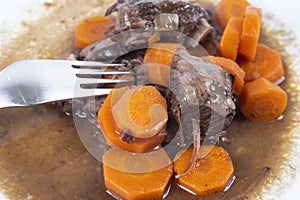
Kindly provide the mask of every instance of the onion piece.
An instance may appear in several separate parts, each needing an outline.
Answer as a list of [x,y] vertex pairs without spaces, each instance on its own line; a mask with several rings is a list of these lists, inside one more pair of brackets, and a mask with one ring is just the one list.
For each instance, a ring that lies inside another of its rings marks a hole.
[[159,28],[166,29],[178,30],[179,24],[179,17],[177,14],[163,13],[162,13],[157,15],[156,14],[154,22],[155,26],[155,27]]

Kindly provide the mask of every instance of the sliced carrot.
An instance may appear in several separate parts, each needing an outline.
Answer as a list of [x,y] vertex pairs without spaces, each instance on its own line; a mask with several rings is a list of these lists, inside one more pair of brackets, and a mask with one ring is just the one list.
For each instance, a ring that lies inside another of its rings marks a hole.
[[179,43],[155,43],[147,49],[144,59],[144,63],[158,63],[163,65],[170,66],[171,64],[177,49],[179,48],[183,48],[183,45]]
[[[198,158],[195,165],[189,173],[177,179],[178,184],[183,188],[188,190],[198,195],[205,195],[213,193],[224,190],[229,181],[233,176],[234,168],[230,157],[226,151],[222,147],[212,146],[202,146],[202,152],[210,152],[204,157]],[[190,148],[183,152],[180,152],[176,155],[174,165],[176,174],[180,174],[183,173],[189,164],[190,160],[192,156],[193,148]]]
[[151,47],[147,49],[144,59],[144,63],[146,64],[146,68],[148,73],[148,80],[152,83],[164,86],[168,85],[169,76],[170,72],[170,66],[172,62],[175,55],[177,49],[180,48],[185,48],[179,43],[154,43]]
[[273,83],[262,77],[250,82],[246,83],[238,99],[239,106],[241,111],[249,120],[254,121],[270,121],[275,119],[281,115],[284,111],[286,107],[287,103],[287,95],[285,91],[280,87]]
[[248,6],[246,9],[244,16],[243,27],[242,33],[240,38],[239,53],[242,56],[249,60],[254,60],[259,39],[260,34],[260,30],[262,18],[262,12],[261,8],[259,8],[252,6]]
[[223,56],[232,60],[236,60],[238,53],[239,45],[240,41],[240,37],[242,33],[243,25],[243,18],[233,17],[231,17],[222,35],[219,45],[219,49]]
[[208,61],[217,65],[218,65],[231,74],[235,75],[235,79],[233,87],[236,94],[239,95],[242,90],[244,85],[244,81],[245,73],[243,69],[234,61],[230,59],[222,57],[210,56],[206,56],[208,57],[203,57],[203,59],[208,60]]
[[231,17],[238,17],[242,18],[243,17],[247,6],[251,5],[250,4],[248,1],[244,0],[222,0],[217,6],[214,11],[214,16],[216,20],[220,27],[224,30],[228,22]]
[[112,113],[115,121],[118,127],[122,129],[127,129],[131,132],[132,136],[140,138],[146,138],[151,137],[157,134],[166,124],[168,118],[166,100],[159,92],[155,87],[151,86],[144,86],[142,87],[138,87],[127,90],[112,108]]
[[[98,113],[98,121],[104,136],[106,140],[109,145],[116,146],[122,149],[133,152],[144,152],[149,151],[160,144],[163,140],[166,134],[165,127],[164,123],[166,123],[165,115],[167,118],[166,103],[161,100],[162,96],[156,97],[161,94],[157,90],[157,93],[153,92],[155,88],[151,86],[143,86],[141,90],[137,90],[135,95],[138,96],[141,91],[145,97],[142,99],[133,95],[133,99],[127,99],[127,103],[123,97],[130,89],[126,87],[118,89],[114,89],[107,97],[103,104]],[[143,128],[143,126],[137,125],[135,121],[131,120],[139,117],[143,118],[141,120],[150,116],[152,118],[163,119],[157,127],[154,123],[154,127],[144,126],[144,129],[149,129],[149,132],[145,131],[142,133],[146,132],[146,134],[151,133],[150,137],[145,137],[145,135],[141,135],[144,137],[137,137],[133,134],[143,134],[141,133],[136,133],[135,128]],[[115,114],[118,112],[124,112],[124,110],[130,113],[125,113],[124,117],[130,117],[123,120],[121,116],[117,119],[120,125],[121,120],[127,127],[118,127],[117,123],[112,111],[115,105],[120,106],[115,109]],[[140,115],[139,111],[146,103],[152,101],[154,106],[158,104],[160,109],[158,112],[156,108],[152,109],[152,106],[148,105],[148,109],[143,108],[147,112],[153,112],[148,116],[145,112],[144,115]],[[137,105],[134,103],[140,104],[141,108],[134,108],[138,110],[130,111],[126,108],[127,105],[127,108],[130,104]],[[136,125],[131,127],[131,123],[132,124]],[[150,95],[147,96],[148,91]],[[155,95],[151,95],[151,94],[155,93]],[[122,104],[124,106],[122,109]],[[153,134],[153,129],[155,131]],[[140,102],[143,100],[144,102]]]
[[260,77],[263,77],[267,79],[272,82],[278,82],[284,78],[284,72],[283,65],[280,54],[279,52],[263,44],[258,44],[255,58],[252,62],[246,59],[241,58],[237,60],[237,61],[239,65],[245,72],[246,73],[245,78],[245,82],[249,82],[254,80]]
[[141,155],[137,154],[131,154],[127,152],[121,152],[117,150],[113,149],[109,149],[102,157],[103,165],[103,169],[104,179],[105,185],[108,190],[122,199],[129,200],[136,200],[160,198],[168,188],[173,172],[173,166],[170,160],[162,148],[150,155],[146,154]]
[[82,48],[100,40],[106,39],[105,34],[105,33],[113,29],[115,24],[114,25],[114,21],[111,18],[102,16],[96,16],[85,20],[78,25],[75,30],[75,43],[76,47],[81,48]]
[[[143,87],[139,87],[132,95],[129,101],[129,114],[133,121],[138,125],[143,127],[148,125],[155,121],[157,121],[153,118],[156,117],[160,119],[159,121],[160,123],[167,120],[167,106],[165,98],[159,93],[159,91],[152,86],[145,86]],[[160,116],[156,115],[151,118],[151,109],[155,109],[152,107],[155,106],[157,105],[160,110],[159,112]],[[155,126],[159,129],[158,125]],[[165,114],[166,116],[163,115]]]

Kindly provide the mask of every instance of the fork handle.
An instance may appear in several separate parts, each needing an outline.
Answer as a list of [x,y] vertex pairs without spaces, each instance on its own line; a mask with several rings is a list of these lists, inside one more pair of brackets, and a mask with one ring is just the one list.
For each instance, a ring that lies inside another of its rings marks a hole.
[[9,107],[29,106],[38,104],[75,98],[98,95],[107,95],[110,90],[100,89],[89,90],[80,88],[76,74],[78,69],[71,67],[72,63],[78,64],[78,61],[55,60],[48,60],[24,60],[15,62],[0,72],[0,108]]

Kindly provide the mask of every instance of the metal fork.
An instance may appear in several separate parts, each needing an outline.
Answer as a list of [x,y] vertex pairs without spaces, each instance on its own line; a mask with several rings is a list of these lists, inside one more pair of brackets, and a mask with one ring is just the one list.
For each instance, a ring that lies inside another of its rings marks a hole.
[[[107,95],[111,90],[111,88],[99,88],[99,85],[104,84],[108,84],[129,83],[134,81],[127,79],[123,80],[117,79],[107,79],[103,78],[103,75],[124,75],[133,73],[129,71],[115,70],[123,64],[108,64],[100,62],[63,60],[52,60],[42,59],[40,60],[24,60],[15,62],[8,66],[0,72],[0,108],[9,107],[16,107],[29,106],[68,99],[84,97],[96,95]],[[106,67],[113,67],[114,70],[107,70]]]

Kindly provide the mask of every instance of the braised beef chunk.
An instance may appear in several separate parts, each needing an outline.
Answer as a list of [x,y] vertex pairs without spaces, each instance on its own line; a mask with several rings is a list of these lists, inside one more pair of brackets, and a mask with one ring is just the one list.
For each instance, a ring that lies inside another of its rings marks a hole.
[[180,32],[186,33],[194,29],[202,18],[209,19],[209,16],[203,7],[201,7],[198,3],[194,2],[183,1],[175,0],[170,1],[162,0],[124,0],[119,2],[115,4],[107,10],[106,15],[109,15],[113,12],[117,11],[119,18],[119,23],[118,27],[120,30],[124,30],[139,27],[155,27],[155,19],[157,15],[165,13],[174,14],[179,15],[179,23],[178,28]]
[[159,28],[170,29],[174,31],[178,31],[192,38],[196,41],[195,45],[206,41],[206,39],[211,40],[211,36],[214,30],[208,21],[210,20],[210,16],[204,8],[199,3],[179,0],[174,0],[170,1],[166,0],[124,0],[116,3],[107,10],[106,15],[109,15],[114,12],[118,12],[117,23],[115,30],[107,33],[108,37],[119,33],[125,30],[140,28]]
[[160,36],[167,42],[176,42],[180,40],[178,32],[183,34],[185,37],[189,37],[193,42],[187,45],[194,47],[200,44],[211,54],[215,54],[217,51],[217,44],[215,38],[214,40],[215,31],[214,27],[210,25],[211,18],[207,11],[197,2],[191,2],[183,0],[153,0],[121,0],[116,3],[107,10],[105,15],[109,15],[117,11],[116,24],[115,29],[107,33],[108,39],[93,44],[81,50],[79,57],[88,60],[112,61],[112,54],[115,59],[133,49],[147,48],[148,40],[155,32],[157,28],[165,30],[160,32]]
[[56,102],[56,104],[61,111],[67,115],[71,115],[74,110],[78,109],[79,112],[81,108],[82,110],[80,111],[87,113],[93,113],[93,114],[97,113],[100,108],[105,100],[106,97],[104,96],[97,96],[94,98],[91,97],[87,98],[83,98],[68,100],[63,101],[59,102]]
[[130,29],[132,30],[125,31],[104,40],[98,42],[91,47],[87,47],[82,50],[80,54],[83,57],[85,57],[85,60],[89,60],[107,62],[107,63],[114,62],[119,58],[134,51],[141,50],[148,48],[148,41],[151,36],[155,33],[155,30],[135,29]]
[[[177,123],[179,122],[179,126],[184,123],[188,126],[183,127],[184,135],[192,138],[191,134],[192,134],[191,118],[200,119],[201,139],[203,140],[218,139],[222,131],[225,130],[229,126],[235,115],[235,99],[232,88],[233,80],[232,76],[218,66],[205,61],[198,57],[192,56],[184,49],[179,49],[177,52],[172,64],[171,69],[169,88],[174,94],[170,103],[171,110],[174,118],[177,118]],[[185,122],[181,124],[179,117]]]

